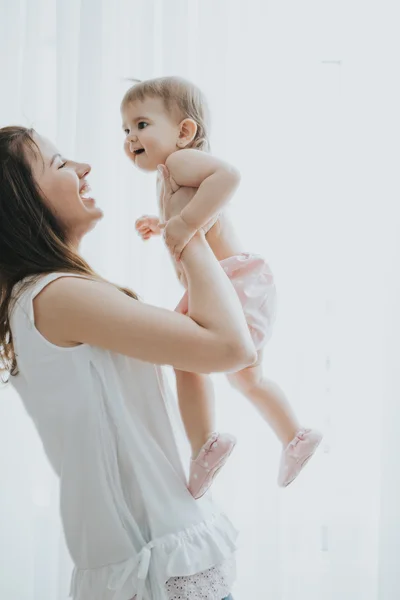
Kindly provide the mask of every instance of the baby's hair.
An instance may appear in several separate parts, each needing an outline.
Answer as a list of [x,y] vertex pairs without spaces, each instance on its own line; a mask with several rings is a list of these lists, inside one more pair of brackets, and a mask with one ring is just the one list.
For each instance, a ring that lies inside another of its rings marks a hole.
[[142,81],[135,79],[129,79],[135,83],[126,93],[122,101],[122,107],[137,101],[143,102],[147,98],[160,98],[169,114],[177,113],[177,117],[182,120],[186,118],[192,119],[197,125],[197,132],[190,147],[208,152],[210,151],[209,135],[210,121],[209,111],[206,99],[204,95],[199,88],[190,82],[182,78],[171,76]]

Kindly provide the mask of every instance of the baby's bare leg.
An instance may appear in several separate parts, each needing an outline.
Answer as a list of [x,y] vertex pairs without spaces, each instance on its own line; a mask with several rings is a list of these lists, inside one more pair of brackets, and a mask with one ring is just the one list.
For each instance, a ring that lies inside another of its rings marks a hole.
[[273,430],[280,440],[285,446],[291,442],[301,427],[284,393],[278,385],[264,376],[260,355],[257,365],[247,368],[239,372],[228,375],[228,379],[232,386],[243,394],[257,409]]
[[205,375],[175,370],[177,386],[177,391],[181,416],[183,421],[186,433],[192,449],[192,459],[197,457],[201,449],[215,430],[214,389],[210,378]]

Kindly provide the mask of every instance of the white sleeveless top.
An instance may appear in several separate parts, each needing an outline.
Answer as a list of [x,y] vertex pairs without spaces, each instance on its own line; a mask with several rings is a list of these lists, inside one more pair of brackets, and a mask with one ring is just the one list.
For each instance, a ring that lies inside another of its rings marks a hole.
[[36,427],[49,460],[60,479],[60,509],[67,545],[75,566],[71,588],[72,600],[129,600],[136,596],[138,600],[168,600],[167,583],[171,586],[174,578],[188,577],[230,563],[235,547],[236,532],[229,520],[207,497],[195,502],[188,489],[174,434],[176,406],[160,367],[85,344],[70,348],[55,346],[41,335],[34,325],[33,299],[49,282],[72,274],[55,273],[43,277],[23,291],[11,312],[11,326],[19,373],[11,379]]

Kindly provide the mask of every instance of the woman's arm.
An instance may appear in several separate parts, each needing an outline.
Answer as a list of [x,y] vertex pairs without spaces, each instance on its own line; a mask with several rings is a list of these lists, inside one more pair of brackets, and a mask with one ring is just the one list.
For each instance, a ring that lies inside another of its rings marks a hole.
[[171,365],[180,370],[205,373],[242,369],[256,361],[256,355],[238,298],[229,280],[216,260],[202,234],[197,233],[182,253],[182,263],[188,282],[190,303],[189,308],[189,317],[134,300],[107,283],[71,277],[60,278],[49,284],[34,300],[36,326],[43,336],[56,345],[67,346],[85,343],[123,354],[148,362]]

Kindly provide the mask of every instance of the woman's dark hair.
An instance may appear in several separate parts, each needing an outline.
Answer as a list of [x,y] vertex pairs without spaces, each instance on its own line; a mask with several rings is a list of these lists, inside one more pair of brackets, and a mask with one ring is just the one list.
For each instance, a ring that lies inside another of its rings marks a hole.
[[[42,275],[57,272],[68,272],[82,274],[94,279],[102,280],[69,243],[59,222],[43,201],[42,194],[33,176],[29,160],[29,154],[41,155],[33,136],[34,131],[20,126],[0,127],[0,370],[13,375],[17,374],[17,364],[10,324],[10,315],[12,304],[25,288],[25,284],[15,290],[16,284],[29,277],[27,285]],[[126,294],[137,299],[133,292],[120,288]]]

